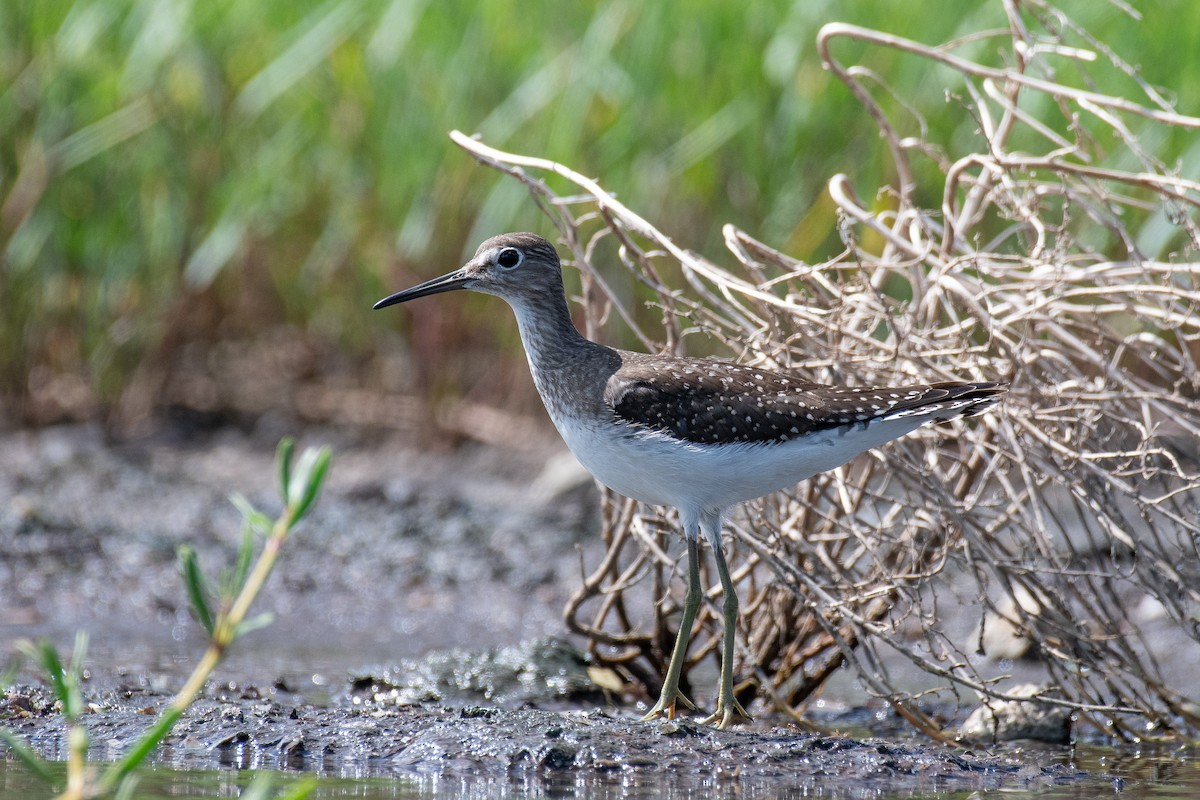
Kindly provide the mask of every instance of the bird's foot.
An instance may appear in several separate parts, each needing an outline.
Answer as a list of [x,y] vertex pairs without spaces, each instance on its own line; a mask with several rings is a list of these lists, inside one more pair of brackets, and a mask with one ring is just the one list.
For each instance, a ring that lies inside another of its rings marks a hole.
[[751,721],[752,717],[748,714],[731,692],[727,696],[723,692],[719,698],[716,709],[712,714],[702,720],[702,724],[713,725],[719,730],[724,730],[732,723],[736,721]]
[[678,689],[670,691],[664,690],[658,701],[642,719],[642,721],[648,721],[665,716],[669,720],[673,720],[677,712],[676,706],[678,702],[690,710],[695,710],[696,706]]

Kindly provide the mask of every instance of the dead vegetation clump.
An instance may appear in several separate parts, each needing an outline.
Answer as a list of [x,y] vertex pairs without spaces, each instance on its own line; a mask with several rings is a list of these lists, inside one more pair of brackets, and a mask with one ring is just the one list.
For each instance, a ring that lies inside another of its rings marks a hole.
[[[1004,405],[980,417],[928,429],[743,509],[727,536],[730,564],[743,602],[737,668],[740,696],[798,712],[843,664],[853,668],[861,684],[929,733],[940,729],[917,702],[930,694],[973,705],[978,697],[1013,701],[1000,659],[1037,658],[1049,679],[1038,701],[1068,708],[1106,734],[1132,738],[1200,731],[1196,688],[1171,681],[1158,666],[1163,647],[1200,649],[1200,231],[1195,218],[1200,188],[1144,145],[1164,129],[1196,129],[1200,119],[1179,114],[1136,70],[1057,9],[1039,0],[1005,0],[1007,28],[932,46],[845,24],[827,25],[817,37],[821,59],[875,122],[893,165],[896,182],[866,204],[843,174],[829,180],[845,250],[823,264],[802,263],[727,225],[721,263],[683,248],[589,179],[558,163],[500,152],[457,133],[454,140],[479,160],[524,182],[557,226],[583,278],[582,304],[591,330],[615,312],[650,351],[681,351],[685,337],[700,332],[724,344],[738,361],[801,373],[816,381],[866,386],[957,379],[1008,380],[1013,388]],[[653,510],[613,496],[605,506],[606,558],[587,568],[583,586],[566,612],[570,626],[590,638],[597,656],[657,692],[683,590],[670,539],[677,527]],[[941,91],[976,125],[975,137],[934,142],[915,109],[933,96],[900,102],[869,63],[881,47],[927,61]],[[612,290],[612,264],[619,263],[661,313],[662,328],[651,333],[629,292]],[[714,654],[719,638],[720,607],[712,601],[701,613],[689,667]],[[940,623],[950,602],[974,609],[974,631],[948,631]],[[1086,76],[1098,64],[1139,91],[1107,93]],[[867,45],[860,65],[847,66],[836,57],[845,38]],[[915,664],[924,674],[919,690],[892,674],[896,664]]]

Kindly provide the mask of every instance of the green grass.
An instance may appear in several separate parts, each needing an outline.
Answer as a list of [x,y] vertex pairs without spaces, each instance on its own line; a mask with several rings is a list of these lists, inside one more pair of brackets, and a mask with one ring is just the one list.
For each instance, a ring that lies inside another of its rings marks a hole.
[[[1000,3],[792,2],[648,4],[626,0],[592,3],[375,1],[137,2],[130,0],[17,0],[0,4],[0,391],[16,403],[67,375],[91,400],[78,407],[104,413],[139,373],[162,368],[187,340],[250,337],[268,326],[291,325],[363,362],[380,349],[400,317],[364,317],[369,303],[401,284],[454,267],[479,239],[506,229],[548,229],[521,189],[476,166],[446,140],[448,129],[478,131],[494,146],[557,159],[601,180],[631,206],[691,247],[717,252],[721,224],[730,221],[802,259],[827,258],[836,248],[833,210],[823,190],[830,175],[846,171],[867,194],[891,178],[875,128],[847,91],[820,68],[813,41],[820,24],[843,19],[932,43],[1003,24]],[[1072,16],[1176,96],[1181,111],[1197,114],[1200,3],[1146,4],[1141,25],[1096,0],[1063,3]],[[972,135],[973,122],[944,97],[943,77],[918,59],[873,50],[869,64],[925,115],[937,141]],[[482,305],[449,303],[431,325],[459,329]],[[1191,137],[1175,132],[1152,145],[1168,163],[1191,153]],[[485,323],[457,340],[464,350],[492,348],[500,325]],[[839,51],[849,62],[862,53],[847,43]]]

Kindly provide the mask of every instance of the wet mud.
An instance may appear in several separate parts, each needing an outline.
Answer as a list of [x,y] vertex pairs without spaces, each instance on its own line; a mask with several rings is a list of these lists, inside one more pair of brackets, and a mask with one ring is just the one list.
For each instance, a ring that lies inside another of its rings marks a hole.
[[[820,735],[785,726],[721,731],[687,720],[641,722],[628,712],[600,709],[560,711],[430,703],[400,704],[349,699],[323,707],[262,695],[254,687],[198,701],[163,744],[159,762],[178,768],[284,769],[342,776],[399,776],[436,773],[448,776],[504,776],[559,780],[566,774],[593,781],[620,774],[624,780],[657,780],[676,785],[821,785],[826,796],[856,796],[876,792],[959,791],[989,789],[1034,789],[1082,780],[1086,777],[1060,765],[1041,765],[1030,759],[973,753],[912,742]],[[100,692],[84,721],[93,742],[93,758],[112,759],[146,727],[165,698],[141,691]],[[65,726],[44,692],[23,690],[7,698],[6,722],[43,754],[64,759]]]
[[[802,730],[783,718],[765,718],[737,730],[717,731],[688,719],[641,723],[635,698],[611,696],[593,681],[586,656],[562,639],[561,608],[579,581],[580,558],[596,560],[596,494],[589,479],[552,438],[530,440],[524,450],[468,446],[442,451],[408,439],[354,431],[311,431],[299,445],[330,443],[336,451],[330,481],[314,513],[289,543],[258,608],[275,614],[274,624],[239,641],[204,693],[160,749],[159,763],[181,768],[274,768],[343,776],[450,775],[532,776],[538,780],[671,782],[686,789],[729,780],[742,787],[819,786],[826,797],[936,790],[1026,789],[1104,779],[1074,771],[1055,752],[1034,759],[1026,752],[967,751],[906,737],[902,723],[868,704],[831,702],[813,716],[825,734]],[[187,541],[212,573],[232,561],[240,535],[238,514],[226,497],[239,491],[269,513],[277,509],[271,456],[279,433],[266,424],[257,430],[223,430],[196,438],[165,434],[133,444],[113,444],[87,426],[0,433],[0,658],[10,655],[18,638],[46,636],[68,651],[76,629],[91,632],[86,691],[93,757],[114,760],[152,721],[204,650],[204,632],[190,618],[176,563],[176,547]],[[65,722],[29,668],[0,704],[0,720],[50,758],[64,758]]]

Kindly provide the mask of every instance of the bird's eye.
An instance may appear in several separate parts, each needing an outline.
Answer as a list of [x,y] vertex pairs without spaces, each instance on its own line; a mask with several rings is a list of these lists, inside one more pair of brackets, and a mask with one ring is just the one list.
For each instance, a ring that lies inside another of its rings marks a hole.
[[501,250],[496,257],[496,262],[502,269],[513,269],[519,266],[524,260],[524,256],[522,252],[515,248],[508,247]]

